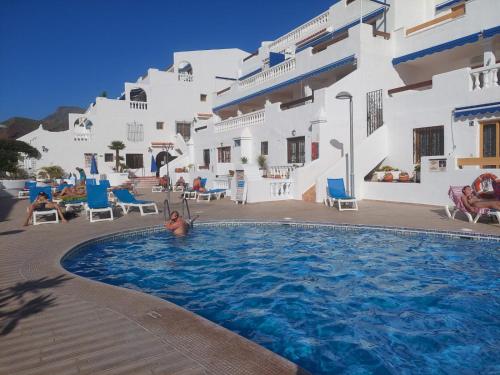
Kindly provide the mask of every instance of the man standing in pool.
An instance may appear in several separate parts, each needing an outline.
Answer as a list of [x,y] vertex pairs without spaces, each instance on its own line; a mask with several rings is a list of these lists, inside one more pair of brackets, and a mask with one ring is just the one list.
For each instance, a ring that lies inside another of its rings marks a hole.
[[184,236],[187,234],[190,225],[180,216],[178,211],[172,211],[170,215],[170,220],[166,222],[165,223],[165,228],[171,231],[174,235],[179,236]]

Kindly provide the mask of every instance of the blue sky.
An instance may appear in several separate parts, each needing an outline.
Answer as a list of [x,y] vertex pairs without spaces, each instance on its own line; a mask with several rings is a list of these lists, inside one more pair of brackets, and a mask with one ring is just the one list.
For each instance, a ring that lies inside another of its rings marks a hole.
[[0,0],[0,121],[15,116],[22,116],[40,119],[53,112],[60,105],[75,105],[85,108],[103,91],[107,91],[109,97],[117,97],[122,91],[124,81],[134,81],[150,67],[163,69],[171,64],[173,51],[237,47],[249,51],[255,50],[262,40],[272,40],[320,13],[328,8],[333,0],[255,0],[245,1],[215,0],[211,1],[127,0]]

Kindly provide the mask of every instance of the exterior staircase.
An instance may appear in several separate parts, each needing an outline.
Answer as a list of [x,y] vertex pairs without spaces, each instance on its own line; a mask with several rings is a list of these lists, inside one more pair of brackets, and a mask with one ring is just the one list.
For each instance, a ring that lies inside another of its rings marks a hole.
[[153,186],[158,185],[160,179],[154,176],[146,176],[144,177],[136,177],[130,180],[136,185],[136,188],[143,189],[149,189]]

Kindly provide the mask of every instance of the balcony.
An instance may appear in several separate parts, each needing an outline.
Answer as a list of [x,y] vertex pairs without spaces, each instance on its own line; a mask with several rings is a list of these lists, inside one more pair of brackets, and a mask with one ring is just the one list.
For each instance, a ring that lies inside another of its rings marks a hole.
[[327,25],[330,18],[329,14],[330,14],[329,10],[328,10],[302,25],[281,37],[269,44],[269,50],[273,52],[277,52],[282,51],[289,45],[307,37],[316,32]]
[[266,70],[238,82],[238,86],[241,88],[250,88],[257,85],[261,84],[274,79],[295,70],[296,66],[296,58],[292,58],[285,61]]
[[255,125],[260,125],[264,123],[265,119],[265,109],[253,112],[240,116],[234,118],[230,118],[220,122],[214,124],[214,132],[219,133],[224,132]]

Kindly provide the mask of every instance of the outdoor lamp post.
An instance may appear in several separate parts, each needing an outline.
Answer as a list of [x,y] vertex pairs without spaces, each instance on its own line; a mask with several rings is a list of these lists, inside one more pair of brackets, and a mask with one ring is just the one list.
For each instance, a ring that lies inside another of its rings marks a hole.
[[173,149],[173,145],[171,144],[165,144],[162,149],[163,149],[164,152],[165,150],[164,161],[167,167],[167,178],[168,190],[170,190],[171,186],[171,184],[169,172],[169,161],[167,161],[167,155],[169,155],[169,153],[168,151]]
[[350,196],[355,197],[354,168],[354,148],[353,125],[353,107],[352,96],[349,92],[343,91],[336,95],[336,99],[345,100],[349,99],[350,111],[350,149],[349,153],[350,157],[350,184],[349,182],[350,188]]

